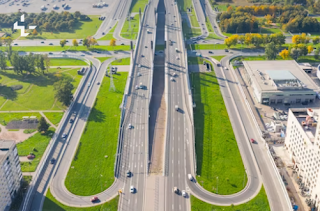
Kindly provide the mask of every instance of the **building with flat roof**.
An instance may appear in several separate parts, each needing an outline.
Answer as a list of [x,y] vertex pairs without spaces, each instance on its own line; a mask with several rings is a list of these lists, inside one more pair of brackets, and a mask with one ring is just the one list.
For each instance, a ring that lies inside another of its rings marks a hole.
[[294,60],[286,60],[284,61],[243,61],[244,66],[246,74],[244,78],[247,82],[253,89],[253,94],[256,100],[260,103],[270,105],[268,104],[273,104],[282,103],[286,104],[305,103],[305,104],[314,102],[316,97],[316,91],[320,89],[314,82]]
[[14,141],[4,140],[0,140],[0,211],[4,211],[9,210],[10,206],[20,187],[20,184],[22,179],[22,175],[21,171],[19,158],[16,146]]
[[301,190],[305,196],[310,197],[314,206],[319,208],[320,198],[320,126],[319,121],[320,109],[294,108],[296,109],[289,109],[285,142],[285,147],[293,163],[294,173],[294,177],[299,185]]

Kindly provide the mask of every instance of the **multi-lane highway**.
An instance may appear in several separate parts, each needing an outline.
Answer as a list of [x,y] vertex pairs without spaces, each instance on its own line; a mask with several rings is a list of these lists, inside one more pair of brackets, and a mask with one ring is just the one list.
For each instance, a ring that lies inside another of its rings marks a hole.
[[[146,180],[148,163],[148,133],[149,127],[148,123],[149,115],[149,109],[151,82],[151,69],[153,61],[153,51],[151,45],[151,41],[155,42],[153,34],[156,30],[155,25],[155,17],[154,8],[157,2],[152,0],[146,8],[141,25],[141,34],[138,38],[133,66],[131,73],[131,78],[126,107],[126,113],[124,119],[123,126],[122,149],[120,157],[119,173],[119,177],[124,180],[123,194],[121,196],[121,200],[119,210],[133,210],[140,211],[145,209],[144,205],[145,203],[145,193],[144,188]],[[127,176],[128,170],[132,173],[128,176]]]
[[[190,210],[190,200],[186,197],[182,197],[182,191],[187,191],[186,176],[186,170],[187,154],[186,147],[189,134],[186,128],[189,120],[187,114],[189,105],[186,105],[185,92],[187,92],[186,86],[187,80],[186,75],[187,73],[184,48],[184,41],[182,37],[182,26],[180,16],[177,5],[175,4],[173,0],[164,0],[166,8],[166,44],[166,74],[165,78],[167,89],[167,135],[166,139],[165,168],[166,181],[165,190],[165,210],[179,211],[180,210],[185,211]],[[174,187],[178,188],[178,192],[174,193]]]

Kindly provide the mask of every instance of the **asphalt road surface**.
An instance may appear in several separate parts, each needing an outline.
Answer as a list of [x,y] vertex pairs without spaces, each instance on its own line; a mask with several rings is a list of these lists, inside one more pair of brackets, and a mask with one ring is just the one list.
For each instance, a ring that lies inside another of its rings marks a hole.
[[[177,211],[181,210],[183,211],[190,210],[190,203],[189,196],[182,196],[182,191],[187,191],[186,176],[186,165],[187,159],[186,144],[188,133],[186,126],[188,120],[187,113],[188,106],[185,104],[186,80],[186,71],[183,44],[184,46],[181,30],[182,30],[180,16],[177,5],[175,4],[173,0],[165,0],[166,12],[166,27],[167,31],[166,36],[167,43],[166,54],[166,74],[167,96],[168,101],[167,110],[168,115],[167,124],[166,157],[166,164],[165,169],[166,175],[165,198],[165,209],[168,210]],[[174,187],[179,189],[177,193],[174,193]],[[170,44],[170,40],[172,41],[172,45]]]
[[[119,210],[133,210],[140,211],[145,209],[144,190],[147,175],[148,157],[148,130],[149,109],[151,78],[151,65],[153,62],[153,52],[151,48],[151,41],[155,32],[155,19],[154,8],[156,1],[151,1],[148,7],[147,6],[145,17],[142,23],[141,35],[139,43],[136,47],[137,52],[136,57],[133,61],[133,65],[131,83],[129,90],[126,108],[126,114],[124,120],[123,127],[122,150],[120,157],[121,161],[119,166],[120,170],[120,176],[125,182]],[[132,173],[128,178],[126,174],[128,170]],[[133,192],[130,191],[131,187],[133,187]],[[147,33],[149,29],[151,33]]]

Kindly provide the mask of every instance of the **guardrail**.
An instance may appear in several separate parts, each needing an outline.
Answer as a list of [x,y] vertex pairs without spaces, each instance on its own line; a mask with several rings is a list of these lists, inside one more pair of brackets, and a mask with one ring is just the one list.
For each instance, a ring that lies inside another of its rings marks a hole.
[[[289,197],[282,179],[278,170],[275,164],[269,149],[269,147],[267,143],[263,137],[262,136],[262,132],[257,122],[250,105],[244,92],[239,79],[232,65],[231,66],[229,62],[229,69],[231,69],[234,76],[236,80],[242,96],[248,109],[252,119],[253,119],[255,126],[257,129],[259,133],[260,137],[265,143],[266,145],[268,158],[269,158],[273,168],[276,173],[277,178],[279,181],[281,185],[281,188],[285,196],[288,207],[292,208],[292,205]],[[242,55],[234,55],[229,58],[229,61],[234,58],[241,56]]]
[[[192,141],[191,142],[190,147],[192,144],[193,148],[192,152],[193,156],[193,163],[194,169],[193,167],[194,173],[194,175],[196,175],[197,169],[197,162],[195,148],[195,140],[194,123],[193,106],[192,93],[191,89],[190,82],[188,67],[188,62],[187,51],[185,47],[184,37],[182,27],[182,19],[180,11],[178,17],[181,19],[179,20],[180,26],[180,32],[182,40],[182,46],[184,54],[184,59],[186,71],[187,85],[184,86],[186,86],[188,90],[188,94],[186,98],[185,97],[186,102],[186,105],[188,105],[188,103],[187,101],[189,101],[189,105],[187,109],[189,115],[191,126],[190,125],[191,137]],[[187,100],[186,99],[187,97],[189,99]]]
[[[70,115],[70,111],[71,111],[74,104],[77,100],[79,96],[79,88],[75,91],[74,98],[68,109],[63,116],[61,120],[57,130],[53,136],[44,154],[45,154],[43,158],[42,158],[38,167],[33,177],[28,190],[22,206],[22,211],[26,211],[28,210],[29,202],[31,196],[34,190],[34,187],[37,181],[39,176],[41,173],[51,151],[56,142],[57,138],[61,132],[61,127],[65,122],[66,118]],[[58,54],[56,55],[49,55],[50,58],[67,58],[65,57],[72,58],[82,60],[84,61],[90,66],[90,61],[82,57],[77,56],[63,55]],[[83,85],[88,78],[91,73],[91,67],[87,73],[86,72],[86,77],[83,77],[78,87],[80,87],[81,91],[83,89]]]
[[[119,175],[119,167],[121,159],[122,146],[123,134],[123,126],[126,119],[126,109],[125,109],[128,96],[133,79],[134,66],[136,61],[137,55],[138,50],[140,42],[142,27],[143,22],[144,22],[146,11],[148,7],[148,5],[146,5],[144,10],[142,19],[139,25],[139,29],[136,43],[134,51],[131,51],[131,56],[130,69],[128,77],[126,84],[125,91],[122,102],[121,107],[121,111],[119,127],[118,142],[116,154],[117,155],[115,160],[114,169],[114,174],[117,179]],[[128,110],[130,111],[132,106],[132,102],[131,100]]]

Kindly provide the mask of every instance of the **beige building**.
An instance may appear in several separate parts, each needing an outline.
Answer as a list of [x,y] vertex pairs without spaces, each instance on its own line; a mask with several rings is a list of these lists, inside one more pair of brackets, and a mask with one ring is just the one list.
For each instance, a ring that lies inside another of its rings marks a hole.
[[11,204],[13,199],[17,194],[20,187],[20,183],[22,179],[22,175],[20,165],[19,158],[16,146],[14,141],[0,140],[0,211],[8,210]]
[[253,96],[259,103],[268,105],[273,104],[283,104],[287,105],[294,104],[301,104],[305,105],[309,103],[313,103],[315,100],[317,91],[319,91],[319,87],[315,83],[299,65],[293,60],[287,60],[283,61],[243,61],[245,72],[244,78],[251,87],[253,91]]
[[[297,109],[289,109],[287,127],[285,141],[285,146],[293,163],[294,163],[293,167],[295,171],[294,177],[299,185],[302,192],[305,197],[311,199],[312,205],[316,207],[320,207],[320,160],[320,126],[319,121],[320,109],[312,109],[301,108]],[[320,209],[314,209],[319,211]]]

